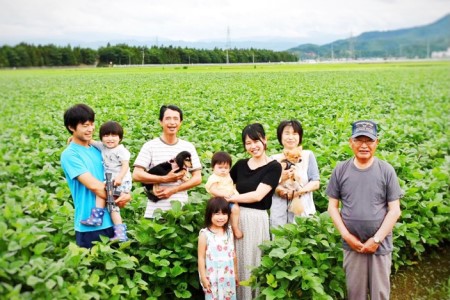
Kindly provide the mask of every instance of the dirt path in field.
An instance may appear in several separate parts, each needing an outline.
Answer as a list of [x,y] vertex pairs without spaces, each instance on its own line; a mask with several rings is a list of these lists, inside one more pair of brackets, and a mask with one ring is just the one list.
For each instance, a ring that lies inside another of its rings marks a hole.
[[417,262],[417,264],[398,271],[391,279],[391,300],[407,300],[412,299],[416,300],[435,299],[450,299],[450,242],[431,252],[423,255],[422,260]]

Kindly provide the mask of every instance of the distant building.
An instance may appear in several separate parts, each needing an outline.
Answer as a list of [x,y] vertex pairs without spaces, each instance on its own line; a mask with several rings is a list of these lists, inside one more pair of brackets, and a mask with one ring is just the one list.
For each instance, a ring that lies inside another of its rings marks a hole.
[[450,58],[450,47],[445,51],[433,51],[431,54],[431,58]]

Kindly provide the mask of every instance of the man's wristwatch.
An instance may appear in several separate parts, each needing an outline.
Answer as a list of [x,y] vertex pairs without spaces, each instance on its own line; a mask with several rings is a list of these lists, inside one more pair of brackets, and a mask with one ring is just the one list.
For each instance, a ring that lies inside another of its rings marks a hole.
[[374,242],[377,244],[381,244],[381,240],[376,236],[373,236]]

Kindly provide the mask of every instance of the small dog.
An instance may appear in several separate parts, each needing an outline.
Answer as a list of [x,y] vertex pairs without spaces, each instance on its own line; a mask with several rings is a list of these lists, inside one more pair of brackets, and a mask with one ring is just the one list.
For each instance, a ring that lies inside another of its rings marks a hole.
[[[150,174],[162,176],[167,175],[171,171],[175,169],[175,173],[184,172],[185,174],[182,180],[187,181],[188,180],[187,175],[188,168],[192,168],[191,154],[187,151],[183,151],[178,153],[175,158],[165,162],[159,164],[153,167],[147,172]],[[143,184],[145,193],[149,200],[156,202],[162,200],[155,195],[155,190],[158,189],[159,184]]]
[[[301,157],[302,149],[303,148],[299,147],[291,150],[284,150],[283,152],[285,159],[280,162],[284,170],[288,170],[294,167],[294,173],[289,178],[279,183],[283,188],[288,190],[292,194],[302,188],[301,179],[296,177],[295,170],[295,164],[301,162]],[[300,215],[304,210],[304,206],[299,196],[292,199],[289,209],[292,212],[296,215]]]

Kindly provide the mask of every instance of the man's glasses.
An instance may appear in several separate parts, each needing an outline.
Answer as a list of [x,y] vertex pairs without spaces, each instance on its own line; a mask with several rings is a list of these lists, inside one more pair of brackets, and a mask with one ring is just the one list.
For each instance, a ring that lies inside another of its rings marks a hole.
[[352,141],[355,145],[360,146],[365,143],[368,146],[373,146],[375,144],[376,140],[368,139],[363,139],[353,138]]

